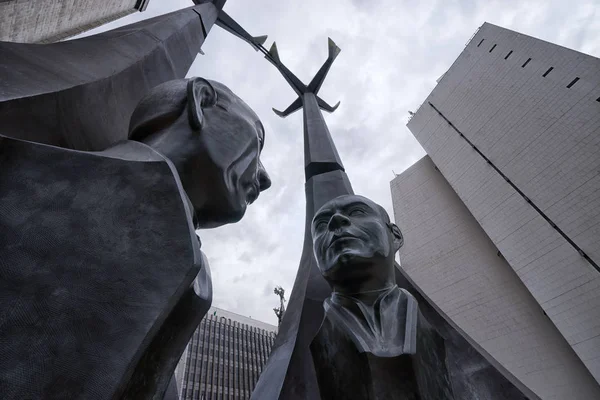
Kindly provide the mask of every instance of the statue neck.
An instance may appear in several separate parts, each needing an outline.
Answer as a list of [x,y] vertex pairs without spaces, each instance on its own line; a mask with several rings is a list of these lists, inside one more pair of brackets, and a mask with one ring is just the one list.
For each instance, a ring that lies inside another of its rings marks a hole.
[[[397,285],[393,284],[388,287],[371,291],[367,291],[356,293],[343,293],[344,296],[349,297],[364,304],[369,306],[373,306],[377,300],[381,297],[382,294],[387,292]],[[334,293],[339,293],[338,291]]]
[[194,229],[198,229],[199,226],[195,209],[189,197],[181,176],[182,166],[180,165],[184,159],[181,149],[181,140],[178,140],[173,136],[179,133],[168,129],[155,132],[138,141],[150,147],[173,164],[178,175],[178,177],[184,189],[183,193],[184,199],[188,206],[191,212]]
[[[184,200],[187,204],[192,215],[192,224],[195,230],[199,229],[199,225],[196,212],[194,207],[185,190],[183,192]],[[200,238],[198,235],[198,239],[201,245]]]
[[332,288],[333,292],[354,298],[368,305],[372,305],[382,293],[388,290],[396,285],[394,277],[393,269],[390,274],[382,275],[374,275],[360,281],[352,282],[333,283]]
[[145,144],[151,147],[172,162],[178,171],[181,171],[182,165],[180,165],[183,161],[185,157],[185,142],[187,139],[183,133],[175,129],[167,128],[153,133],[141,139],[140,142]]

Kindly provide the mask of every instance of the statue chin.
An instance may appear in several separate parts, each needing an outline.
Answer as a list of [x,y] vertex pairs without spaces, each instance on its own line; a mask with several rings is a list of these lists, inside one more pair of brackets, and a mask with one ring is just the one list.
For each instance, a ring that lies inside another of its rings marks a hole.
[[237,189],[237,184],[230,183],[219,187],[206,188],[205,191],[211,193],[211,197],[207,199],[202,199],[198,204],[193,201],[196,214],[196,222],[199,228],[203,229],[213,228],[240,221],[245,214],[248,206],[246,199],[246,195],[243,190]]
[[373,254],[369,251],[365,251],[365,249],[357,248],[346,247],[335,254],[331,259],[330,265],[332,266],[327,269],[331,269],[335,268],[338,269],[342,268],[349,269],[355,268],[351,265],[356,263],[358,264],[363,262],[372,258]]
[[214,211],[203,209],[201,213],[197,213],[196,217],[198,228],[204,229],[213,228],[240,221],[246,212],[246,205],[245,203],[238,208],[225,210],[226,209],[212,209]]
[[356,254],[349,252],[345,252],[337,255],[327,263],[326,262],[327,267],[321,270],[322,274],[327,278],[331,278],[333,279],[346,277],[350,273],[349,269],[353,268],[352,266],[353,262],[356,258]]

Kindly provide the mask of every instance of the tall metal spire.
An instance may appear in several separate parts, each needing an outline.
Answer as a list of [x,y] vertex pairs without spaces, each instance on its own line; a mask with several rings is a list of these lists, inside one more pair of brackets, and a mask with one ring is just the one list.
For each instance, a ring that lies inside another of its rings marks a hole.
[[220,9],[217,20],[215,21],[216,25],[226,30],[236,36],[245,41],[258,51],[261,49],[268,36],[266,35],[254,37],[252,36],[246,31],[232,18],[224,11]]
[[277,68],[299,97],[284,111],[273,110],[279,117],[285,117],[303,107],[306,212],[304,244],[298,270],[286,311],[284,315],[270,356],[253,391],[251,400],[274,399],[309,399],[318,398],[318,388],[309,346],[317,332],[323,319],[323,301],[331,294],[331,289],[322,277],[314,259],[310,226],[315,212],[327,201],[344,194],[353,194],[352,188],[324,118],[321,111],[333,112],[339,106],[339,102],[333,107],[319,97],[318,93],[333,62],[340,52],[339,47],[329,38],[328,58],[307,86],[281,62],[276,44],[268,51],[257,40],[238,25],[230,22],[231,18],[221,10],[216,23],[244,40],[263,53],[269,62]]

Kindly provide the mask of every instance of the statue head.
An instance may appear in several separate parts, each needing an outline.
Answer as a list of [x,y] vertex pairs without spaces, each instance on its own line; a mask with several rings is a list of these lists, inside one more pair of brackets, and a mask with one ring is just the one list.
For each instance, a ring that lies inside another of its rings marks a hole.
[[399,228],[393,224],[384,208],[363,196],[353,195],[343,195],[324,204],[316,213],[312,222],[313,249],[319,269],[334,291],[349,293],[381,289],[395,284],[394,256],[403,243],[403,237]]
[[260,160],[260,154],[264,145],[265,135],[264,128],[258,117],[250,107],[223,84],[201,78],[192,78],[169,81],[153,88],[140,102],[134,111],[130,120],[129,139],[146,143],[168,158],[177,170],[183,187],[195,210],[197,228],[213,227],[239,221],[245,213],[247,206],[256,200],[260,192],[270,187],[271,181]]

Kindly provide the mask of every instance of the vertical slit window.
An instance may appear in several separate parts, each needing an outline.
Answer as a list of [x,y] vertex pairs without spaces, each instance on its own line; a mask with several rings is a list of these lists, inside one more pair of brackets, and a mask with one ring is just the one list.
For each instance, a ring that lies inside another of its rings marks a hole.
[[581,78],[577,77],[567,85],[567,88],[570,88]]
[[480,46],[484,41],[484,39],[481,39],[481,40],[477,46],[477,47],[481,47]]
[[523,68],[531,61],[531,58],[528,58],[526,62],[522,65],[522,69]]
[[506,60],[508,59],[513,52],[512,50],[508,52],[508,54],[503,58]]
[[494,44],[489,51],[490,54],[494,49],[495,49],[496,45],[497,44]]
[[543,77],[546,77],[553,69],[553,67],[550,67],[543,75]]

